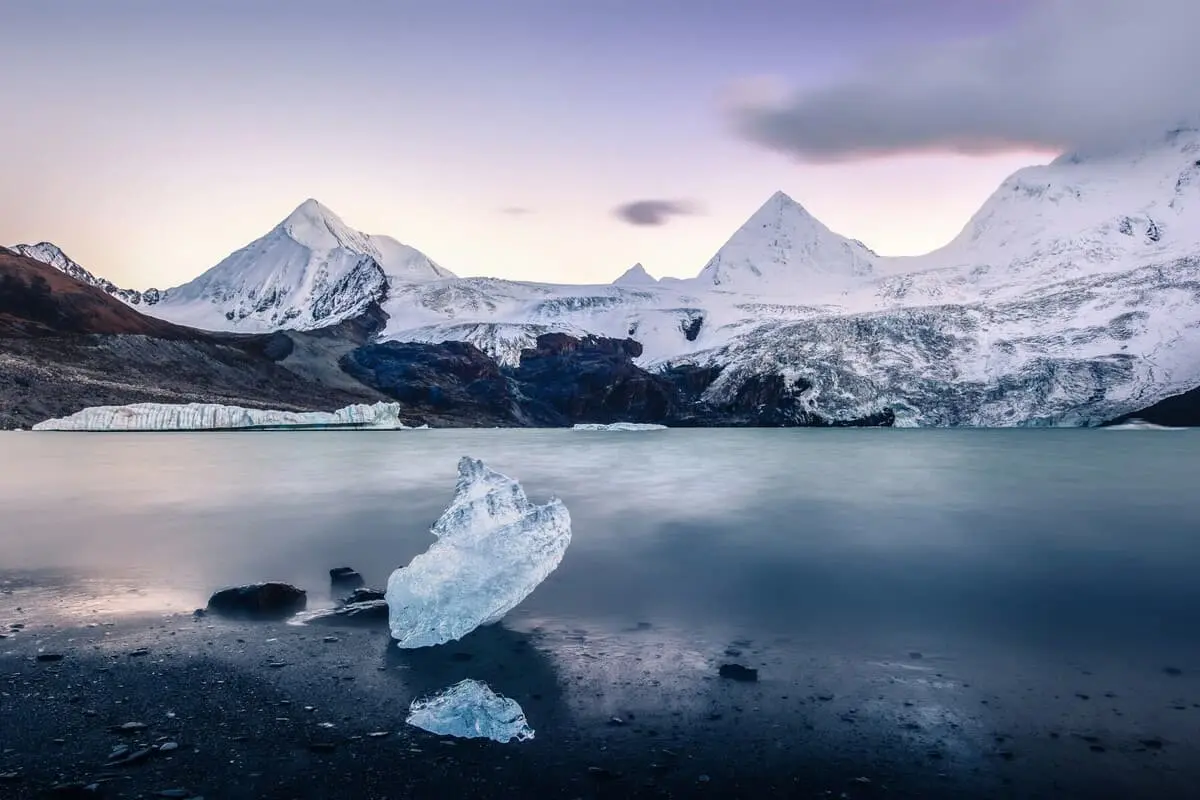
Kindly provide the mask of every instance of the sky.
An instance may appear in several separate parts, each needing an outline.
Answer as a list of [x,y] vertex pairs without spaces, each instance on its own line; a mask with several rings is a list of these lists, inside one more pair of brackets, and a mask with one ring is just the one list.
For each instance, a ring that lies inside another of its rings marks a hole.
[[0,244],[51,240],[92,272],[131,288],[177,286],[263,234],[312,196],[361,231],[394,236],[459,274],[575,283],[608,282],[637,261],[654,275],[692,276],[773,191],[783,189],[831,228],[888,255],[922,254],[949,241],[1006,176],[1083,141],[1123,135],[1132,123],[1165,121],[1197,97],[1200,51],[1187,41],[1200,22],[1200,4],[1190,0],[1142,0],[1136,15],[1127,0],[442,0],[205,0],[4,0],[0,2],[0,107]]

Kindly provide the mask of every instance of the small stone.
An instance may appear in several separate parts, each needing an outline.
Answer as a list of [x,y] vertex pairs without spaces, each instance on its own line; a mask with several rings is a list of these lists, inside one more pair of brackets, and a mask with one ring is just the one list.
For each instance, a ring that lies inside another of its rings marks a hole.
[[273,669],[277,669],[282,668],[287,666],[287,664],[283,662],[269,662],[266,666]]
[[697,779],[699,782],[704,783],[710,782],[711,778],[706,774],[702,774]]
[[867,785],[871,784],[871,780],[866,777],[856,777],[850,782],[857,784],[863,785]]
[[171,752],[179,749],[179,744],[174,741],[168,741],[158,745],[158,750],[161,752]]
[[610,770],[606,768],[594,766],[589,766],[587,769],[589,775],[596,780],[610,780],[614,779],[618,776]]
[[148,727],[145,723],[134,721],[115,726],[111,729],[115,732],[124,733],[134,732],[144,730]]
[[390,735],[390,731],[377,731],[366,734],[370,738],[381,738],[386,737]]
[[1139,744],[1148,749],[1155,750],[1163,749],[1164,743],[1161,739],[1155,738],[1139,740]]
[[35,659],[40,662],[55,662],[62,661],[64,657],[62,654],[56,653],[38,653]]
[[7,772],[0,773],[0,782],[14,782],[20,779],[20,773],[15,771]]
[[139,657],[148,655],[151,651],[147,648],[143,647],[135,650],[129,653],[129,657]]
[[1162,671],[1167,675],[1173,677],[1178,677],[1182,675],[1182,670],[1176,667],[1168,666],[1164,667]]
[[619,717],[613,716],[608,722],[609,725],[614,726],[621,726],[625,724],[624,720]]
[[334,723],[328,722],[320,722],[317,727],[328,729],[335,727]]
[[316,742],[308,744],[308,749],[313,752],[324,753],[335,751],[335,746],[333,743],[325,742]]
[[742,682],[757,682],[758,678],[758,670],[750,668],[737,664],[722,664],[719,669],[719,673],[720,677]]
[[172,789],[166,789],[155,792],[155,795],[159,797],[170,798],[179,798],[185,800],[194,796],[191,791],[183,788],[174,788]]
[[1076,693],[1076,697],[1082,700],[1090,700],[1090,696],[1086,694],[1082,693]]
[[340,640],[335,636],[327,636],[322,639],[323,643],[336,643]]

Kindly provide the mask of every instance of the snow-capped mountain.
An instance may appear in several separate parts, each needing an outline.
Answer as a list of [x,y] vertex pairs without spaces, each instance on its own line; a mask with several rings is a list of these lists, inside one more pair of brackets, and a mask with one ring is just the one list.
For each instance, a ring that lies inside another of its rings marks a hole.
[[120,288],[108,280],[94,275],[69,257],[57,246],[47,241],[36,244],[18,244],[10,248],[21,255],[42,262],[86,284],[97,287],[116,298],[132,306],[147,306],[155,304],[160,298],[161,293],[156,289],[141,291]]
[[698,280],[723,290],[756,294],[768,294],[811,300],[830,295],[873,276],[878,256],[860,242],[836,234],[809,214],[799,203],[780,191],[771,196],[721,248],[701,271]]
[[282,328],[309,329],[336,323],[363,313],[372,303],[384,300],[391,282],[415,283],[451,279],[455,276],[417,250],[387,236],[373,236],[356,231],[316,200],[308,199],[267,234],[234,253],[192,281],[164,292],[161,301],[148,312],[176,323],[205,328],[256,332]]
[[626,286],[633,287],[658,285],[659,281],[650,275],[645,269],[643,265],[639,262],[632,266],[614,281],[612,285],[617,286]]
[[781,380],[806,409],[830,419],[860,419],[890,407],[904,425],[1090,424],[1135,411],[1200,383],[1200,130],[1179,130],[1120,152],[1069,154],[1045,166],[1022,169],[1006,180],[952,242],[927,256],[889,259],[829,230],[781,191],[754,212],[695,278],[655,280],[638,264],[609,285],[561,285],[456,277],[418,252],[390,239],[355,232],[322,205],[309,200],[273,230],[188,284],[169,290],[147,313],[197,327],[249,331],[318,327],[353,317],[377,301],[388,317],[380,338],[404,341],[470,341],[509,365],[544,332],[636,338],[643,345],[642,366],[690,363],[721,368],[707,395],[715,403],[735,397],[755,380]]

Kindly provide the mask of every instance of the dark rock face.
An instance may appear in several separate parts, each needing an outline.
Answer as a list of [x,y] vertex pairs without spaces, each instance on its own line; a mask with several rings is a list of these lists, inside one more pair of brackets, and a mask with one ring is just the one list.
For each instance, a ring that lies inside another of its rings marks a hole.
[[579,422],[606,423],[619,422],[657,422],[677,416],[680,410],[680,394],[670,382],[635,365],[632,360],[642,354],[642,345],[631,339],[619,340],[588,336],[580,339],[563,334],[546,334],[538,337],[536,348],[522,350],[520,365],[512,374],[523,396],[534,401],[540,408],[532,409],[532,415],[551,425],[567,425]]
[[453,412],[463,417],[466,424],[510,424],[520,417],[507,380],[497,363],[473,345],[461,342],[446,342],[437,344],[386,342],[360,347],[343,356],[339,363],[343,370],[364,384],[414,408],[443,414]]
[[307,596],[305,591],[288,584],[277,582],[267,582],[224,589],[213,594],[208,603],[209,611],[227,616],[261,618],[283,618],[305,610],[307,603]]
[[361,574],[349,567],[340,567],[329,570],[331,585],[334,592],[338,591],[355,590],[360,587],[364,586],[365,582]]
[[1111,421],[1106,424],[1118,424],[1137,419],[1153,424],[1171,427],[1200,427],[1200,387],[1169,397],[1147,408]]
[[347,605],[383,600],[385,599],[385,591],[369,588],[357,588],[343,601]]
[[789,385],[780,375],[747,375],[732,400],[715,406],[701,397],[723,371],[719,366],[676,365],[661,372],[649,372],[633,363],[643,352],[638,341],[552,333],[539,336],[534,347],[523,350],[517,368],[504,368],[471,344],[456,342],[433,344],[387,342],[360,347],[342,357],[341,368],[367,386],[418,409],[458,420],[457,424],[540,426],[567,426],[577,423],[641,422],[683,426],[890,426],[895,419],[889,410],[862,420],[834,421],[813,414],[804,408],[800,396],[811,387],[800,380]]

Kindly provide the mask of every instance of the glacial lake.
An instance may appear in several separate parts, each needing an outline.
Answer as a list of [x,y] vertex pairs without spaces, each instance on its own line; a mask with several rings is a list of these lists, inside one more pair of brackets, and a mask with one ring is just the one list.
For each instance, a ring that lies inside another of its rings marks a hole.
[[[328,569],[353,566],[375,587],[430,543],[429,529],[452,496],[458,458],[467,454],[520,481],[534,503],[559,496],[571,512],[574,536],[561,567],[502,623],[516,633],[540,632],[552,660],[604,690],[566,698],[579,712],[601,719],[638,704],[668,703],[688,714],[688,686],[711,681],[716,665],[731,659],[759,668],[764,686],[786,686],[775,706],[812,693],[850,697],[856,719],[914,709],[929,741],[985,762],[995,734],[1041,741],[1049,730],[1134,742],[1149,736],[1183,744],[1200,725],[1200,433],[1189,431],[1075,430],[755,430],[626,432],[479,430],[118,434],[0,433],[0,586],[59,585],[67,614],[188,612],[221,586],[272,579],[308,587],[313,605],[327,604]],[[745,713],[785,714],[765,703]]]

